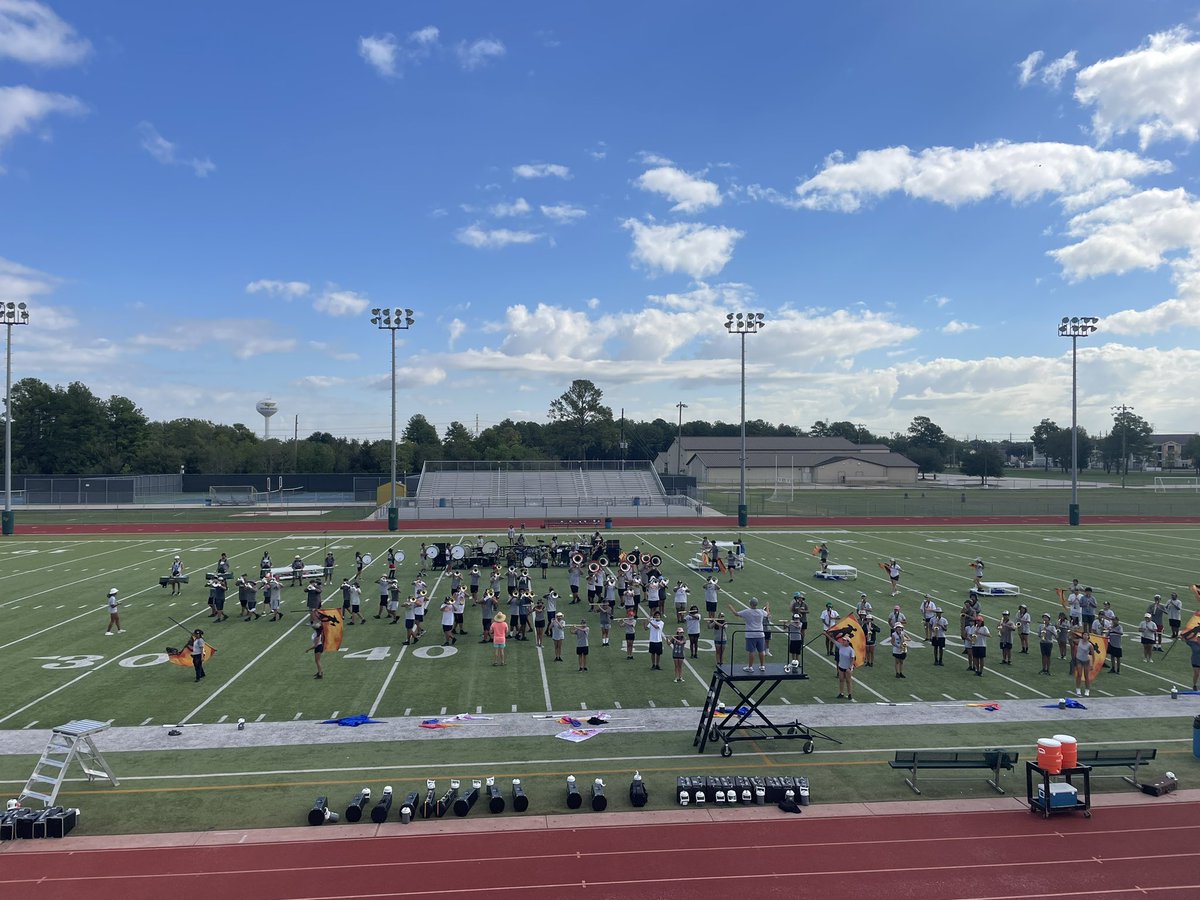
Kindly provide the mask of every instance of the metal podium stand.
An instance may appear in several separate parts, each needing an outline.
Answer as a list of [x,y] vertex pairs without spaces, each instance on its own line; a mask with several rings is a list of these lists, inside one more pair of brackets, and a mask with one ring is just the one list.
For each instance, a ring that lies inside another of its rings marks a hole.
[[[709,741],[722,743],[721,754],[725,758],[733,754],[732,742],[752,740],[800,740],[804,742],[803,752],[810,753],[815,749],[815,738],[842,743],[829,735],[807,726],[797,720],[777,724],[760,708],[782,683],[806,680],[802,655],[799,668],[795,670],[780,663],[769,663],[762,672],[757,668],[747,673],[731,651],[728,660],[714,669],[694,741],[699,753],[704,753]],[[732,693],[738,700],[731,705],[721,702],[722,691]],[[736,641],[730,640],[726,646],[732,651]],[[724,717],[718,716],[723,710],[727,713]]]

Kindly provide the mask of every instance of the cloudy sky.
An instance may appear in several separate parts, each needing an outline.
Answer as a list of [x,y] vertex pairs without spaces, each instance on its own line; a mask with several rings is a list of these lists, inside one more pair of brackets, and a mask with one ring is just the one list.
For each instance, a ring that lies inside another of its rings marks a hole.
[[955,436],[1025,437],[1043,416],[1070,424],[1070,343],[1055,332],[1062,315],[1100,315],[1102,330],[1079,345],[1080,423],[1100,433],[1123,402],[1164,432],[1200,430],[1200,164],[1200,3],[1012,0],[758,4],[683,2],[580,4],[317,2],[96,3],[91,0],[0,0],[0,299],[29,301],[32,324],[14,330],[14,374],[131,397],[151,418],[197,417],[261,428],[254,402],[270,396],[280,407],[272,428],[372,438],[388,436],[389,340],[369,323],[372,306],[411,306],[417,324],[398,338],[398,414],[484,427],[507,417],[544,421],[549,402],[579,376],[596,381],[615,410],[637,419],[686,417],[738,420],[739,342],[722,328],[728,311],[763,311],[766,327],[747,341],[748,416],[793,424],[845,419],[888,433],[925,414]]

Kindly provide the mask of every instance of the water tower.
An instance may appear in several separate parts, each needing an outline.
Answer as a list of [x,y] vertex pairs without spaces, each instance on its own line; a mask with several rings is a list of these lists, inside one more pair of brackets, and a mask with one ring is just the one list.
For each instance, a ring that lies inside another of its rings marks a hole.
[[256,410],[264,419],[264,439],[269,439],[269,424],[270,418],[278,412],[278,404],[270,399],[266,399],[256,403]]

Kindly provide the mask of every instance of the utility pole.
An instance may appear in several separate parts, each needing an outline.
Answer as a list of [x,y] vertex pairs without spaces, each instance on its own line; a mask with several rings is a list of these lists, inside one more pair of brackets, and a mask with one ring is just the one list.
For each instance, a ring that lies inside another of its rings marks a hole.
[[682,456],[682,413],[684,409],[688,408],[688,404],[681,402],[676,404],[678,411],[677,459],[677,464],[676,475],[682,474],[681,462]]
[[1119,406],[1115,406],[1111,407],[1112,411],[1118,415],[1114,415],[1114,420],[1121,425],[1121,447],[1122,451],[1121,462],[1121,487],[1126,488],[1127,462],[1126,437],[1127,437],[1128,425],[1125,414],[1135,409],[1123,403]]

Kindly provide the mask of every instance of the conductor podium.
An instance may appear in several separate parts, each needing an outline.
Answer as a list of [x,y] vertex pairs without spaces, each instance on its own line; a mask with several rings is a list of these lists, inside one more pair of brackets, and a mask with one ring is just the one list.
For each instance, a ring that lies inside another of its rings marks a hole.
[[[805,754],[813,752],[817,738],[841,742],[796,720],[775,723],[762,707],[778,687],[787,683],[806,680],[802,654],[796,665],[770,662],[763,667],[747,667],[736,652],[731,652],[728,660],[714,669],[693,743],[699,753],[704,753],[709,742],[721,743],[721,756],[728,757],[733,753],[732,744],[739,741],[758,740],[801,740]],[[731,632],[728,646],[731,651],[741,643],[736,639],[745,632]]]

